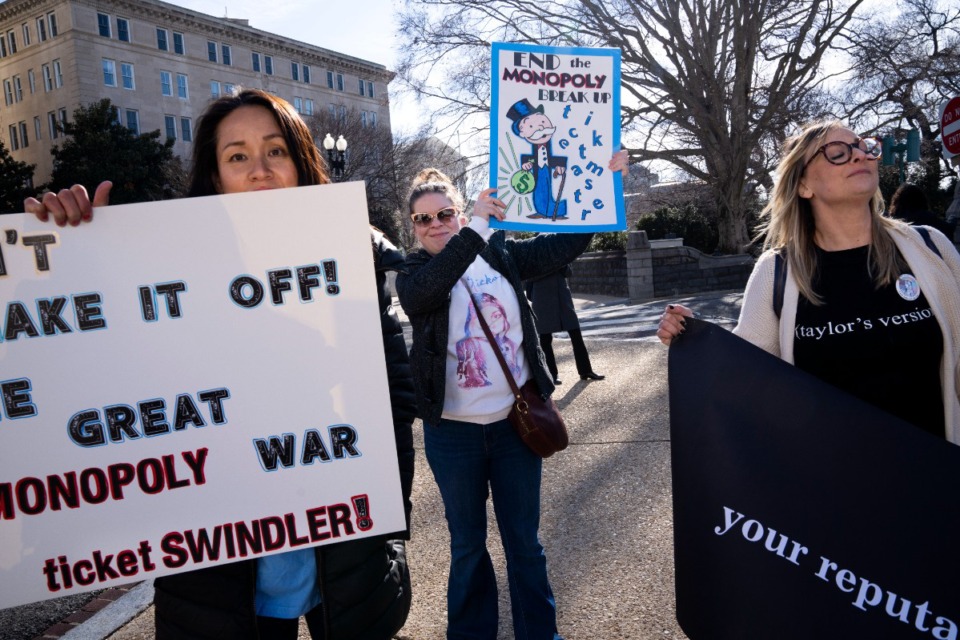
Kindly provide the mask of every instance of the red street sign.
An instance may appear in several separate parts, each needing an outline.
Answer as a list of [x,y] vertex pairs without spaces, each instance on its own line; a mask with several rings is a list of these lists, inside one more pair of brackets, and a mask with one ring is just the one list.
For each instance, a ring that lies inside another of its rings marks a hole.
[[940,125],[943,144],[946,151],[952,154],[960,154],[960,95],[949,100],[942,111]]

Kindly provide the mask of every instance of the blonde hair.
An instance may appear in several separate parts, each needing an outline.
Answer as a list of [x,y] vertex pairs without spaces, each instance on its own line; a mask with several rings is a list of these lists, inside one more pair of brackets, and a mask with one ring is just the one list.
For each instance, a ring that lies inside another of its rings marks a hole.
[[[769,202],[760,214],[767,221],[758,228],[757,239],[763,238],[763,249],[778,251],[784,254],[802,295],[815,305],[823,304],[822,298],[813,291],[813,281],[818,268],[814,241],[815,223],[809,199],[800,197],[799,192],[803,177],[808,154],[823,145],[829,133],[847,126],[838,120],[825,120],[808,124],[801,132],[785,140],[782,156],[776,171],[777,177]],[[900,275],[902,268],[895,245],[887,230],[902,225],[883,214],[884,202],[879,186],[868,203],[872,219],[870,244],[868,250],[868,269],[877,288],[890,284]]]
[[414,213],[413,205],[421,196],[431,193],[437,193],[446,197],[461,215],[464,211],[464,200],[462,195],[450,178],[438,169],[430,167],[421,170],[412,182],[408,200],[408,214]]

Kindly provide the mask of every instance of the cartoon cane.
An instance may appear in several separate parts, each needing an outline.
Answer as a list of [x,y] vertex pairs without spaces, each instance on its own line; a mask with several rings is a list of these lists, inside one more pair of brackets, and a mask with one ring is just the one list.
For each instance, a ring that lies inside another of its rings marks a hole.
[[566,174],[565,170],[561,175],[561,179],[560,184],[556,198],[552,217],[552,221],[556,221],[559,206],[565,182]]

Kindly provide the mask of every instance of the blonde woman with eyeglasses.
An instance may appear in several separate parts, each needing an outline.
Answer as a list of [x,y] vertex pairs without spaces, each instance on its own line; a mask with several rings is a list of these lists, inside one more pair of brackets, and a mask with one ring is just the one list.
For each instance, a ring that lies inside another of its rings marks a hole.
[[[490,188],[479,194],[471,220],[466,220],[462,195],[446,176],[434,169],[426,169],[415,179],[409,198],[409,212],[421,250],[408,255],[405,267],[397,276],[397,294],[414,330],[411,357],[419,414],[423,421],[425,452],[442,497],[451,538],[451,561],[447,596],[448,638],[497,639],[498,597],[494,569],[487,548],[487,497],[491,494],[506,557],[515,638],[519,640],[557,640],[556,607],[547,574],[545,554],[538,537],[540,510],[541,458],[526,447],[507,419],[515,398],[493,349],[501,351],[518,386],[533,378],[545,397],[553,392],[552,376],[547,372],[531,310],[522,290],[522,281],[559,269],[585,250],[593,234],[548,234],[525,240],[509,240],[488,226],[491,219],[503,220],[505,205]],[[610,162],[611,171],[626,167],[626,153],[620,152]],[[475,317],[482,314],[494,339],[490,344]]]
[[[860,137],[839,121],[814,123],[786,141],[772,197],[764,211],[764,253],[758,260],[746,288],[736,334],[776,356],[939,437],[960,445],[960,375],[960,257],[954,245],[940,232],[930,227],[913,227],[886,216],[878,179],[879,140]],[[668,305],[659,324],[658,336],[666,345],[683,332],[684,319],[693,313],[681,305]],[[777,285],[777,263],[783,275]]]

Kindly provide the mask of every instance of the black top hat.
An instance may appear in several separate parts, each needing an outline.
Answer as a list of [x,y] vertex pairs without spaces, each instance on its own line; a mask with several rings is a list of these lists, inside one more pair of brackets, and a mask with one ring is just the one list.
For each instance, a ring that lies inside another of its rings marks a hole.
[[534,108],[527,99],[522,99],[514,104],[508,111],[506,115],[513,121],[512,128],[513,133],[519,136],[519,124],[522,119],[534,113],[544,114],[544,109],[543,105]]

